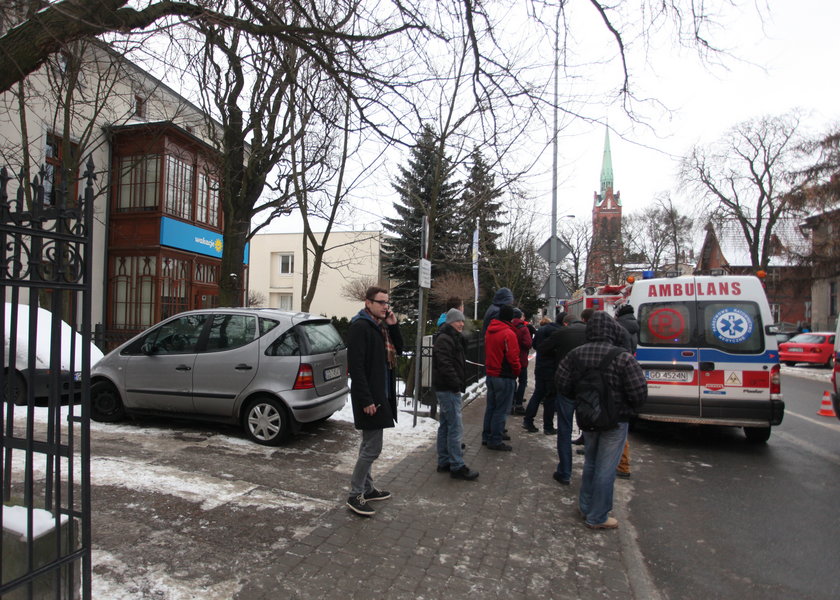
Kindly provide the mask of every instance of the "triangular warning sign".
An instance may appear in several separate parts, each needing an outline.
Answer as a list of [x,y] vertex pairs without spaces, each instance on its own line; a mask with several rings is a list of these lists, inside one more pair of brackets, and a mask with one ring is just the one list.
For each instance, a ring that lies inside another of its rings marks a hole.
[[729,373],[726,379],[725,384],[729,386],[742,386],[741,380],[737,372],[729,372]]

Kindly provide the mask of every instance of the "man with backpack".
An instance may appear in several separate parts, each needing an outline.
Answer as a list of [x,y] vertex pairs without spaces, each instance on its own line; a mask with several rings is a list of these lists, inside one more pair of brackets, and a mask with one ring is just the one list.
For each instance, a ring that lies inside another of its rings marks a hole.
[[616,529],[619,521],[608,515],[613,507],[613,493],[616,471],[626,439],[629,419],[647,400],[647,386],[643,371],[634,357],[622,347],[623,329],[607,312],[596,311],[586,323],[586,343],[573,350],[561,361],[556,374],[556,381],[558,392],[574,400],[578,424],[584,432],[585,446],[585,458],[579,498],[579,509],[587,527],[594,529]]

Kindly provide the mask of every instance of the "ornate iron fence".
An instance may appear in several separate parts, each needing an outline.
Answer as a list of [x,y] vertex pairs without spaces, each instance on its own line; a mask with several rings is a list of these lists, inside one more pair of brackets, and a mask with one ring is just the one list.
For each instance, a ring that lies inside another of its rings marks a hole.
[[[91,598],[91,542],[89,392],[91,325],[91,281],[94,165],[89,158],[84,176],[85,189],[78,199],[68,197],[66,185],[71,176],[51,178],[44,169],[30,182],[9,175],[5,167],[0,170],[0,297],[4,306],[4,318],[0,326],[4,338],[0,374],[0,476],[3,498],[0,514],[3,525],[3,549],[0,561],[0,598]],[[17,184],[13,198],[9,193],[9,182]]]

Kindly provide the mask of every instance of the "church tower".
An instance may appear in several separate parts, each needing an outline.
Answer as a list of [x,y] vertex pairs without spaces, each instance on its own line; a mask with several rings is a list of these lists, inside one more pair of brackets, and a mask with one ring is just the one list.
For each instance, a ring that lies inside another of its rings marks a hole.
[[592,243],[588,256],[585,283],[586,287],[607,284],[619,284],[622,276],[621,269],[623,261],[623,246],[621,236],[622,207],[619,193],[613,190],[614,185],[609,133],[607,128],[605,135],[604,149],[600,181],[600,192],[594,193],[594,204],[592,212]]

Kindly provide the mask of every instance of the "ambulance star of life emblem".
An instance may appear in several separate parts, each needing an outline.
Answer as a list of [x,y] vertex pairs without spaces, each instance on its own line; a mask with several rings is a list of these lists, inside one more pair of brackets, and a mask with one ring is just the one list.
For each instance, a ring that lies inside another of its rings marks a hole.
[[711,321],[711,328],[715,336],[721,341],[734,344],[742,342],[747,339],[752,335],[753,327],[753,320],[746,312],[737,308],[732,307],[722,309],[715,314]]

